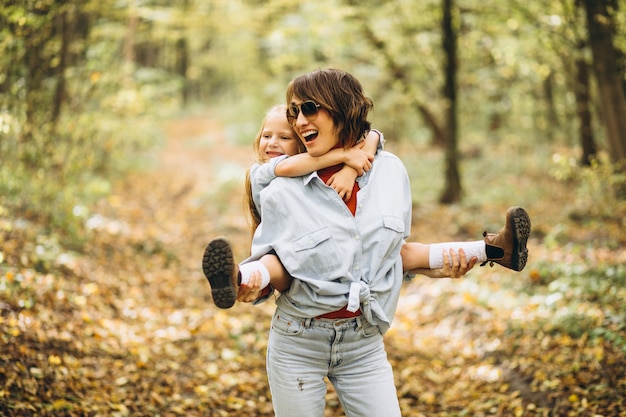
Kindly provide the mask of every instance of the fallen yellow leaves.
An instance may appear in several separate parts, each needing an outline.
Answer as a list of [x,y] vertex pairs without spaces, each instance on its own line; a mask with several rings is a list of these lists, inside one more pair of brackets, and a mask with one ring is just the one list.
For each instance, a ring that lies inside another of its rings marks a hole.
[[59,365],[62,363],[61,357],[60,357],[56,355],[50,355],[48,358],[48,362],[49,364],[54,366]]
[[[65,256],[39,271],[34,267],[40,261],[36,241],[45,255],[67,251],[49,251],[50,241],[14,231],[0,213],[0,234],[4,239],[0,256],[0,416],[175,416],[196,417],[273,416],[265,368],[267,337],[274,306],[272,301],[260,306],[237,305],[229,310],[218,310],[211,301],[209,287],[199,267],[206,240],[221,233],[230,236],[240,259],[247,256],[249,237],[245,221],[237,209],[243,196],[231,191],[217,204],[209,186],[181,183],[180,178],[196,178],[196,171],[180,176],[168,169],[134,175],[119,185],[110,198],[96,205],[85,253]],[[584,292],[556,279],[558,274],[537,264],[543,258],[550,265],[572,265],[572,254],[561,248],[547,249],[535,244],[529,270],[517,274],[498,268],[481,268],[459,281],[417,279],[404,286],[393,327],[386,335],[388,357],[393,366],[404,417],[501,416],[567,416],[604,417],[624,415],[626,407],[626,359],[618,344],[624,333],[623,320],[600,299],[587,299]],[[624,263],[624,255],[603,249],[589,248],[585,255],[589,263]],[[327,417],[344,416],[335,392],[329,387]],[[596,294],[609,294],[616,300],[626,300],[626,289],[613,285]],[[590,330],[601,325],[613,332],[594,336]],[[185,159],[177,168],[206,166],[205,159],[189,165]]]

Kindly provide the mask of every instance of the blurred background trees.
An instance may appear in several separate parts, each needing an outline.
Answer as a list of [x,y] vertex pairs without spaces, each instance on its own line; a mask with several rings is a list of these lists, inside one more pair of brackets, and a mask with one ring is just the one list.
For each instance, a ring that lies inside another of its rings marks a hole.
[[161,134],[157,121],[208,108],[228,126],[231,140],[250,142],[266,109],[283,101],[286,84],[296,75],[320,67],[339,67],[358,76],[375,102],[374,123],[391,141],[408,146],[443,147],[440,201],[453,204],[463,198],[462,164],[473,157],[488,156],[493,147],[509,147],[511,157],[546,145],[563,150],[567,166],[558,175],[575,178],[574,166],[610,164],[605,191],[624,201],[624,160],[626,156],[626,74],[626,0],[457,1],[382,1],[326,0],[315,2],[236,0],[184,0],[172,3],[159,0],[99,1],[3,0],[0,12],[0,205],[70,233],[79,228],[90,201],[108,192],[112,180],[143,161],[136,157],[160,144]]
[[[241,208],[245,163],[253,160],[251,144],[266,110],[283,101],[286,85],[295,76],[320,67],[340,67],[358,76],[375,105],[371,120],[386,135],[386,147],[401,157],[409,173],[414,201],[411,241],[476,240],[483,230],[498,230],[507,206],[522,205],[530,212],[534,227],[529,242],[532,260],[522,274],[488,267],[461,281],[417,280],[405,286],[389,345],[389,357],[397,371],[400,400],[408,415],[617,415],[625,409],[626,297],[626,174],[625,170],[626,0],[326,0],[310,1],[263,0],[0,0],[0,403],[0,415],[272,415],[263,358],[272,305],[225,313],[213,310],[198,262],[208,237],[222,235],[232,238],[240,259],[248,253],[249,233]],[[339,400],[332,399],[330,415],[341,415]],[[138,175],[132,171],[156,166],[160,167]]]

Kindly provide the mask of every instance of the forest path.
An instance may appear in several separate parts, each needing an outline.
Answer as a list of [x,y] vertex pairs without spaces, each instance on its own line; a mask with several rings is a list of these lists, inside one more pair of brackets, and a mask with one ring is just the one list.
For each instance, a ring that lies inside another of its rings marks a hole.
[[[217,310],[210,298],[210,288],[200,269],[202,253],[209,239],[222,234],[232,241],[238,261],[247,254],[250,236],[243,208],[243,182],[245,171],[252,161],[252,147],[229,143],[221,125],[207,117],[189,117],[167,124],[168,145],[158,155],[155,168],[133,174],[116,187],[112,196],[98,208],[106,220],[91,244],[94,258],[105,259],[105,265],[89,266],[101,292],[115,295],[104,299],[100,311],[112,310],[107,327],[117,342],[111,347],[131,377],[111,373],[109,382],[122,390],[128,377],[135,382],[131,415],[150,414],[200,416],[273,416],[265,369],[267,336],[274,305],[272,300],[260,306],[238,305],[229,310]],[[561,350],[575,347],[575,340],[545,336],[539,341],[534,330],[524,331],[524,321],[540,314],[537,302],[531,302],[529,294],[519,293],[519,281],[531,279],[537,271],[515,273],[498,266],[491,268],[478,268],[460,280],[433,280],[419,276],[404,286],[393,327],[386,335],[387,353],[393,366],[404,417],[467,415],[541,415],[562,403],[569,408],[568,397],[549,397],[537,392],[548,375],[559,374],[562,361],[574,361],[579,352]],[[329,385],[327,417],[343,416],[336,396]],[[449,237],[437,235],[436,223],[429,231],[430,242]],[[564,384],[553,389],[573,390]],[[584,375],[593,375],[593,369],[584,369]],[[105,357],[101,366],[112,366]]]
[[[0,217],[1,237],[7,239],[0,253],[7,260],[0,271],[0,416],[184,416],[188,417],[273,416],[265,366],[265,354],[274,301],[255,306],[244,304],[223,311],[214,306],[200,263],[207,242],[220,234],[230,238],[238,261],[249,251],[250,233],[243,208],[245,171],[253,160],[251,147],[230,142],[225,128],[209,116],[193,116],[167,122],[165,146],[153,155],[153,166],[124,177],[112,187],[111,194],[92,208],[81,253],[74,253],[35,227],[14,226]],[[387,355],[393,366],[403,417],[518,416],[624,416],[626,376],[625,344],[619,315],[623,304],[617,277],[611,282],[606,275],[619,273],[626,251],[587,247],[580,253],[533,238],[529,243],[530,259],[526,269],[519,273],[499,267],[476,268],[461,280],[417,278],[403,286],[393,326],[385,335]],[[433,241],[449,240],[444,225],[457,225],[460,214],[468,212],[459,238],[478,235],[486,210],[505,213],[488,201],[483,208],[444,207],[422,201],[414,209],[413,235]],[[552,214],[538,206],[529,207],[534,226],[563,211],[551,198]],[[325,417],[339,417],[345,415],[329,383]],[[603,297],[586,294],[579,282],[594,287]],[[592,267],[615,266],[597,273]],[[604,337],[593,334],[596,329],[605,330]]]
[[210,288],[201,270],[202,253],[208,241],[218,235],[228,236],[240,260],[249,248],[249,233],[243,209],[243,177],[252,160],[251,145],[240,146],[229,143],[220,125],[205,116],[195,116],[172,121],[166,125],[167,144],[154,158],[154,165],[149,169],[135,172],[116,185],[111,196],[96,208],[104,219],[90,245],[92,257],[105,265],[85,265],[103,293],[119,294],[111,302],[114,306],[112,321],[117,337],[125,342],[119,346],[127,364],[140,363],[141,384],[136,385],[136,398],[130,415],[142,415],[158,411],[167,415],[199,416],[272,415],[264,363],[267,332],[273,309],[273,301],[263,306],[238,305],[230,310],[219,310],[211,301]]
[[[136,226],[145,231],[155,230],[157,240],[163,242],[181,263],[160,273],[159,284],[144,292],[149,299],[174,309],[190,309],[203,317],[204,324],[195,330],[196,338],[185,342],[192,345],[203,339],[212,340],[212,347],[204,346],[206,357],[192,360],[179,368],[178,373],[189,372],[193,369],[219,369],[220,375],[213,375],[213,385],[200,380],[195,382],[200,386],[211,387],[212,402],[220,409],[232,411],[251,394],[262,393],[260,404],[246,403],[261,415],[270,412],[264,361],[267,332],[273,309],[273,301],[259,307],[238,304],[233,310],[220,311],[210,302],[209,288],[199,268],[202,251],[208,240],[217,235],[226,235],[232,242],[239,259],[245,256],[249,238],[243,210],[243,176],[252,159],[251,145],[239,146],[229,143],[220,124],[206,117],[191,117],[171,122],[167,127],[168,141],[159,158],[159,168],[143,173],[125,183],[122,200],[129,202],[135,197],[138,211],[152,215],[133,218],[142,222]],[[394,327],[388,335],[388,351],[399,381],[398,388],[407,416],[411,416],[416,402],[433,411],[441,400],[447,404],[461,404],[472,396],[480,396],[473,386],[484,386],[483,378],[501,377],[502,370],[490,365],[482,370],[480,363],[485,354],[483,345],[494,346],[499,342],[496,336],[485,334],[485,329],[493,327],[494,313],[478,306],[478,302],[468,295],[476,285],[475,281],[430,280],[418,277],[414,282],[405,286]],[[331,388],[327,416],[343,415]],[[228,394],[230,385],[245,391]],[[162,289],[175,288],[165,295]],[[232,192],[226,194],[220,186]],[[252,415],[242,410],[241,415]]]

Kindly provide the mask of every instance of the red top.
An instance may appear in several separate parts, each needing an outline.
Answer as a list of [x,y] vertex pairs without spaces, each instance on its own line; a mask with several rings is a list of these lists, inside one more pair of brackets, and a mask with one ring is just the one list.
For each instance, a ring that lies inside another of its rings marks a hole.
[[[333,319],[346,318],[358,317],[361,313],[360,309],[354,312],[347,311],[347,305],[342,308],[343,309],[318,316],[317,318]],[[327,184],[331,176],[343,168],[343,164],[342,164],[322,169],[318,171],[318,174],[323,181]],[[359,184],[355,181],[350,199],[348,201],[344,201],[354,217],[357,203],[357,193],[360,189]]]
[[[322,169],[318,171],[318,174],[323,181],[327,184],[331,176],[341,170],[343,166],[343,164],[338,165]],[[359,184],[355,181],[350,199],[348,201],[344,201],[348,207],[354,217],[356,211],[357,199],[357,193],[360,189]]]

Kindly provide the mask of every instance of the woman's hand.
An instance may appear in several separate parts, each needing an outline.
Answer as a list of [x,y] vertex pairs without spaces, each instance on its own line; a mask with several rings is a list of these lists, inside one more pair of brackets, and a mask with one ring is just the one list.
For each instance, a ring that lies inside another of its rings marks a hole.
[[260,296],[262,288],[260,288],[262,280],[261,274],[258,270],[251,273],[249,281],[247,284],[241,284],[238,289],[237,297],[237,301],[241,302],[250,303],[256,300]]
[[473,268],[477,261],[476,257],[471,258],[468,263],[464,250],[460,248],[457,255],[451,248],[447,254],[445,250],[443,252],[443,267],[439,269],[432,269],[422,268],[410,271],[412,272],[428,276],[432,278],[459,278],[463,276]]

